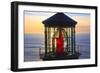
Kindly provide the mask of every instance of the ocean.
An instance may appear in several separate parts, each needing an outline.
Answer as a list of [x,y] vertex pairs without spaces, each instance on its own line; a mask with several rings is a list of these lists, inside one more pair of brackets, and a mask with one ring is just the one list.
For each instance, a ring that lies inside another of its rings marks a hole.
[[[25,34],[24,37],[24,60],[25,62],[34,61],[43,61],[40,59],[39,52],[40,48],[43,48],[44,46],[44,37],[45,36],[41,35],[33,34],[35,35],[31,34]],[[79,48],[80,55],[79,59],[89,59],[90,57],[90,35],[88,34],[83,34],[79,35],[80,34],[76,35],[76,48]]]

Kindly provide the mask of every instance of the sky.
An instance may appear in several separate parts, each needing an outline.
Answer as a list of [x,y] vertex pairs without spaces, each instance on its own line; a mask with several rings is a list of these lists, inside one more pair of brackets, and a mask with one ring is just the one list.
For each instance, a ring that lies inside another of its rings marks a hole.
[[[43,34],[44,32],[44,24],[42,24],[42,20],[43,21],[52,16],[57,13],[52,13],[48,12],[50,13],[46,12],[37,12],[25,11],[24,14],[24,24],[25,22],[24,30],[25,34]],[[76,25],[76,34],[89,34],[90,32],[90,14],[86,13],[74,13],[66,12],[63,14],[65,14],[73,19],[78,22]]]

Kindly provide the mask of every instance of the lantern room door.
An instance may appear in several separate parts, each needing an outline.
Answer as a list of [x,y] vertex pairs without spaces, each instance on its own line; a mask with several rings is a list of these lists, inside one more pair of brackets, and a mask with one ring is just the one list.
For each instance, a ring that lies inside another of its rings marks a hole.
[[64,42],[62,32],[60,30],[59,35],[59,36],[60,37],[56,38],[56,54],[58,55],[62,55],[64,52]]

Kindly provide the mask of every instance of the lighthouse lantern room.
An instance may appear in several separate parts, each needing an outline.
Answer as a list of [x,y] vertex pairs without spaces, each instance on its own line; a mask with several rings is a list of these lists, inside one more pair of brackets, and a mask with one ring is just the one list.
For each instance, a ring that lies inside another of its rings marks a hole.
[[47,19],[42,22],[43,23],[45,28],[44,30],[45,32],[44,31],[45,35],[45,52],[40,54],[41,58],[41,59],[46,60],[55,60],[70,59],[75,59],[79,57],[79,52],[76,51],[75,32],[75,27],[77,23],[77,22],[65,14],[63,13],[56,13],[56,14]]

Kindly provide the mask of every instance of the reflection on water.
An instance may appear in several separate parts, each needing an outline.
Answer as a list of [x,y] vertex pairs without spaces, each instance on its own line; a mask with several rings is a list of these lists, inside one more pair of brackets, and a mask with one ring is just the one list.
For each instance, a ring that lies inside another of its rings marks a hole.
[[[39,52],[39,48],[44,47],[44,36],[40,35],[39,35],[25,34],[24,41],[24,60],[25,62],[30,61],[43,61],[40,59]],[[88,35],[77,35],[76,38],[76,46],[80,47],[79,48],[79,50],[81,54],[79,58],[81,59],[85,59],[90,58],[90,36]]]

